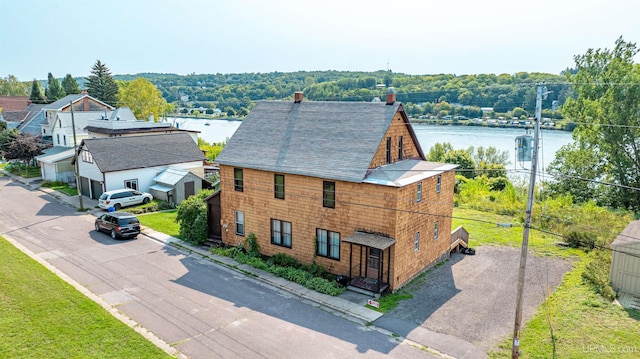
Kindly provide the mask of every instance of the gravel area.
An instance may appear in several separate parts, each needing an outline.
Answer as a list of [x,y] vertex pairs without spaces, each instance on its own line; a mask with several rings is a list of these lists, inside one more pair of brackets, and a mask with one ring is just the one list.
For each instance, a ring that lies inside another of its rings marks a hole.
[[[430,271],[419,285],[410,289],[415,298],[401,301],[398,307],[383,317],[389,321],[400,321],[423,327],[432,331],[462,338],[487,351],[491,349],[505,337],[512,335],[515,317],[515,306],[517,290],[517,281],[520,258],[520,248],[496,246],[483,246],[476,248],[476,255],[452,254],[450,259],[441,266]],[[553,290],[559,284],[564,274],[572,268],[570,260],[554,257],[535,257],[530,253],[527,260],[526,275],[523,309],[523,326],[530,319],[545,299],[547,292],[547,283]]]

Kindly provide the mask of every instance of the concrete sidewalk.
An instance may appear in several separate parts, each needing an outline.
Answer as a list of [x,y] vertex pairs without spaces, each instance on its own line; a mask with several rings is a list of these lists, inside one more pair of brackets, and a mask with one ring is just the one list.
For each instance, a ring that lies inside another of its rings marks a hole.
[[[452,336],[431,331],[417,324],[383,318],[383,314],[366,307],[367,301],[372,298],[363,294],[348,291],[336,297],[316,292],[300,285],[269,273],[244,264],[239,263],[230,258],[214,254],[204,248],[194,246],[176,238],[143,226],[141,234],[161,243],[171,246],[188,255],[197,256],[216,264],[229,268],[245,275],[249,273],[256,279],[268,285],[290,294],[311,305],[318,307],[352,321],[369,327],[392,336],[397,336],[397,333],[407,333],[403,339],[420,346],[424,346],[431,352],[447,358],[487,358],[487,354],[481,349],[463,339]],[[75,208],[80,208],[79,196],[68,196],[54,190],[40,186],[41,178],[27,179],[2,171],[6,175],[23,184],[33,189],[38,189]],[[97,216],[105,211],[97,208],[97,201],[83,195],[83,207],[88,209],[87,213]]]

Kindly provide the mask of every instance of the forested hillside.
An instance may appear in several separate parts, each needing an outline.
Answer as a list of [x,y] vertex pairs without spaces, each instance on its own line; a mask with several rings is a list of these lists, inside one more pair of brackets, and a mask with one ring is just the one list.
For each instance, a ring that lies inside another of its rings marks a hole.
[[542,107],[551,111],[554,100],[560,105],[571,95],[571,88],[563,76],[543,73],[491,74],[465,75],[442,74],[434,75],[410,75],[388,71],[366,72],[322,71],[302,71],[286,73],[194,74],[186,75],[146,73],[134,75],[116,75],[115,79],[132,80],[140,76],[148,79],[160,90],[167,101],[179,104],[188,96],[189,101],[216,107],[222,110],[232,108],[237,111],[250,108],[254,100],[272,100],[292,98],[294,91],[304,91],[306,100],[369,101],[376,97],[383,98],[387,87],[393,86],[397,94],[397,99],[405,104],[409,114],[436,114],[443,109],[433,109],[436,104],[455,104],[454,108],[445,110],[450,114],[460,114],[455,108],[469,107],[476,112],[482,107],[492,107],[497,113],[507,113],[519,107],[532,114],[535,106],[535,82],[545,82],[550,93]]

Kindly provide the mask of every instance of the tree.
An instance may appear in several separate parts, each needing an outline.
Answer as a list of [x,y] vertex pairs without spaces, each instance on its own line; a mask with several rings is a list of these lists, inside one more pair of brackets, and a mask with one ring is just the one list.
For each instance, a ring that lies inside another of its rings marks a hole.
[[490,146],[486,148],[480,146],[476,148],[472,147],[471,146],[468,150],[472,157],[475,162],[479,164],[482,162],[486,163],[488,165],[498,164],[504,167],[509,164],[509,151],[499,151],[495,146]]
[[97,60],[96,64],[92,68],[91,75],[86,78],[87,84],[87,90],[88,94],[112,106],[116,106],[118,101],[117,97],[119,88],[106,65]]
[[162,94],[151,82],[144,78],[138,76],[135,80],[128,82],[121,86],[118,94],[119,102],[119,106],[126,106],[130,107],[135,116],[140,120],[148,120],[152,114],[156,122],[167,112],[168,105]]
[[468,151],[464,150],[451,150],[446,153],[443,158],[443,162],[447,163],[456,164],[460,166],[455,172],[467,178],[471,179],[475,177],[475,169],[476,165],[471,155]]
[[76,80],[69,74],[68,73],[62,81],[62,87],[65,92],[67,95],[72,94],[79,94],[82,92],[81,91]]
[[[563,109],[563,115],[579,124],[573,132],[576,146],[565,148],[566,153],[559,157],[554,172],[558,181],[573,194],[584,193],[581,197],[587,197],[592,193],[608,192],[601,198],[599,203],[640,212],[640,196],[633,188],[640,188],[640,65],[634,63],[634,57],[639,51],[634,43],[629,43],[620,38],[615,43],[615,49],[590,49],[583,55],[575,56],[576,74],[568,73],[567,77],[575,89],[576,97],[567,99]],[[580,181],[601,181],[612,182],[614,186],[591,183],[592,188],[576,187],[575,178],[562,176],[572,170],[581,176]]]
[[448,142],[444,143],[437,143],[432,147],[430,149],[426,157],[427,161],[438,162],[444,162],[444,158],[446,153],[453,150],[453,146]]
[[42,104],[46,102],[39,83],[34,79],[32,83],[32,87],[30,96],[30,100],[34,103],[38,104]]
[[178,206],[177,215],[175,221],[180,224],[180,238],[192,244],[201,245],[207,240],[207,207],[204,201],[205,198],[213,192],[211,191],[201,191],[198,195],[192,196],[186,199]]
[[29,94],[28,90],[28,86],[21,82],[13,75],[9,75],[4,78],[0,78],[0,96],[26,96]]
[[8,144],[6,152],[2,155],[7,159],[16,159],[23,160],[29,163],[31,163],[36,156],[40,155],[45,147],[38,136],[35,136],[18,133],[15,137],[12,142]]
[[65,96],[66,94],[63,89],[60,85],[59,81],[51,74],[53,73],[48,73],[48,82],[47,87],[45,91],[45,95],[48,102],[53,102]]

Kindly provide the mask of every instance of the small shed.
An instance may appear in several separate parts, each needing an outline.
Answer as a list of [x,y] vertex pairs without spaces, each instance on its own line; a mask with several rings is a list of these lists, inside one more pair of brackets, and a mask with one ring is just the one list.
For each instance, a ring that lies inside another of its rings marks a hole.
[[614,241],[611,246],[613,252],[610,275],[612,286],[619,294],[625,293],[635,297],[640,297],[640,220],[636,220],[631,222]]
[[187,170],[172,168],[168,168],[153,179],[157,183],[149,187],[151,193],[154,197],[176,205],[179,204],[188,197],[197,193],[201,190],[204,179]]

